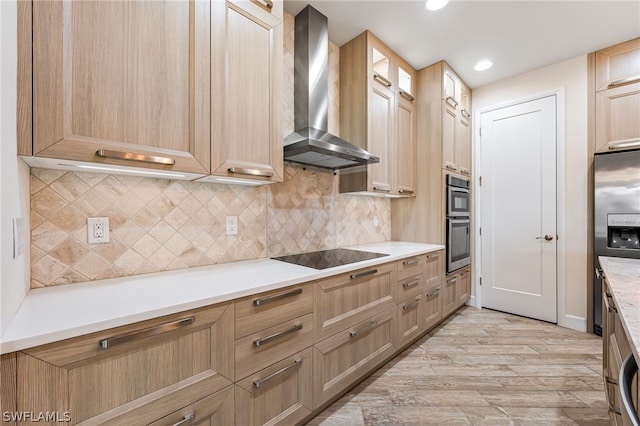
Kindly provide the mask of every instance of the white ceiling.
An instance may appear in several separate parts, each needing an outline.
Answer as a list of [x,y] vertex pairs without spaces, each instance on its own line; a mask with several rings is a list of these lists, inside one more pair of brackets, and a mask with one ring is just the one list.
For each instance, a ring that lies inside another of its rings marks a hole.
[[[284,0],[285,10],[294,15],[309,3],[328,17],[330,40],[340,46],[367,29],[371,31],[418,70],[444,58],[467,84],[475,88],[512,76],[581,55],[640,36],[640,0],[515,1],[453,0],[443,9],[433,12],[426,12],[423,1],[363,0],[336,1],[330,0],[314,0],[298,1]],[[481,72],[474,71],[473,67],[480,59],[490,59],[495,63],[491,69]]]

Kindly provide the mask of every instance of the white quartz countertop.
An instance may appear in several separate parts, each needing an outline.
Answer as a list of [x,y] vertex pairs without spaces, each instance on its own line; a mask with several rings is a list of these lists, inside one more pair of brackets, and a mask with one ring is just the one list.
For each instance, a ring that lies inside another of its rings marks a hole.
[[599,257],[599,262],[607,281],[619,315],[621,319],[622,324],[629,339],[635,359],[640,363],[640,259],[633,259],[606,257]]
[[0,339],[0,354],[7,353],[153,318],[227,301],[237,298],[285,287],[391,261],[444,249],[442,245],[390,241],[386,242],[348,247],[354,249],[389,254],[380,258],[319,270],[265,258],[203,267],[111,279],[31,290]]

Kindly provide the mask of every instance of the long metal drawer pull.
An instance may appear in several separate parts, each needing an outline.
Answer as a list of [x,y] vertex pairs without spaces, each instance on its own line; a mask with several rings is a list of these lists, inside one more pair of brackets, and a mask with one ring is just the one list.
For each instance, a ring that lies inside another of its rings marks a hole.
[[414,301],[407,304],[403,305],[403,310],[407,310],[416,305],[420,302],[420,299],[419,299],[414,300]]
[[440,254],[436,253],[437,254],[429,254],[426,256],[428,259],[435,258],[439,258]]
[[398,193],[399,192],[401,194],[412,194],[416,191],[404,189],[399,189]]
[[419,277],[418,279],[414,279],[413,281],[403,283],[402,285],[404,289],[411,287],[412,287],[419,284],[420,280]]
[[619,390],[624,409],[630,420],[633,426],[640,426],[640,419],[634,407],[632,396],[632,386],[633,378],[638,372],[638,366],[632,352],[630,353],[623,362],[620,370],[618,382],[620,383]]
[[468,119],[469,117],[470,119],[471,115],[466,109],[462,109],[461,112],[461,113],[464,117]]
[[431,298],[436,296],[440,293],[440,289],[437,289],[427,294],[427,298]]
[[377,321],[372,319],[369,323],[357,330],[353,330],[349,332],[350,337],[355,337],[360,334],[365,332],[373,328],[377,325]]
[[618,313],[617,308],[613,306],[608,306],[608,312],[613,313]]
[[469,274],[469,271],[465,271],[460,274],[461,278],[463,276],[465,276]]
[[466,175],[470,175],[470,171],[466,169],[462,169],[461,167],[460,172],[460,173]]
[[301,294],[304,290],[302,288],[298,288],[291,291],[286,292],[253,300],[254,306],[260,306],[276,301]]
[[453,284],[457,282],[457,278],[454,278],[447,281],[448,286],[449,284]]
[[388,186],[384,186],[376,185],[378,186],[373,186],[373,190],[375,191],[390,192],[391,190],[392,189]]
[[392,83],[387,79],[381,75],[377,73],[374,73],[373,78],[380,83],[386,87],[391,87]]
[[302,357],[294,360],[293,364],[291,364],[277,371],[262,379],[258,379],[253,382],[255,388],[260,388],[263,384],[281,374],[293,368],[302,364],[303,360]]
[[446,166],[447,169],[456,171],[457,169],[458,168],[452,165],[448,164]]
[[613,141],[609,142],[608,147],[609,150],[612,150],[622,148],[629,148],[636,147],[640,146],[640,138],[629,138],[631,139],[626,139]]
[[403,263],[403,265],[413,265],[418,263],[419,261],[419,259],[418,258],[414,258],[412,259],[404,260]]
[[149,163],[167,165],[175,165],[175,160],[169,157],[151,156],[129,152],[118,151],[102,149],[100,149],[95,152],[99,157],[140,162],[144,162]]
[[605,380],[607,383],[615,385],[618,385],[618,381],[615,379],[610,377],[606,377]]
[[638,81],[640,81],[640,74],[636,75],[634,75],[624,78],[610,82],[608,86],[610,88]]
[[121,344],[159,334],[171,331],[193,324],[196,318],[192,316],[175,321],[126,334],[105,339],[98,341],[101,348],[106,349]]
[[377,273],[378,271],[377,269],[373,269],[371,270],[365,271],[350,275],[350,278],[353,279],[358,279],[367,276],[372,275]]
[[615,414],[620,415],[621,415],[621,411],[611,403],[609,403],[608,406],[608,411]]
[[445,100],[449,105],[455,108],[458,106],[459,102],[452,97],[450,96],[448,96]]
[[292,328],[273,334],[264,338],[258,339],[253,341],[254,347],[258,347],[265,344],[277,339],[281,337],[298,331],[303,328],[303,324],[295,324]]
[[194,413],[190,413],[186,415],[185,415],[182,420],[172,425],[173,426],[180,426],[185,425],[189,423],[192,423],[195,417],[195,415]]
[[257,3],[262,6],[269,8],[267,9],[272,9],[273,7],[273,1],[269,0],[251,0],[253,1],[256,3]]
[[229,173],[249,175],[253,176],[268,177],[272,177],[274,172],[259,169],[255,169],[236,167],[231,167],[227,169]]
[[400,95],[406,99],[410,101],[412,101],[416,98],[414,96],[407,92],[403,90],[399,90]]

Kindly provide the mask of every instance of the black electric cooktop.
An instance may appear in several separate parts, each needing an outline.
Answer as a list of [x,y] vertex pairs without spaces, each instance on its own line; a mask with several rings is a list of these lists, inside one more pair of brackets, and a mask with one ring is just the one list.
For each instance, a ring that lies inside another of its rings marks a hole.
[[378,253],[339,248],[339,249],[324,250],[320,251],[275,257],[271,259],[287,262],[316,269],[323,269],[342,265],[387,256],[389,255]]

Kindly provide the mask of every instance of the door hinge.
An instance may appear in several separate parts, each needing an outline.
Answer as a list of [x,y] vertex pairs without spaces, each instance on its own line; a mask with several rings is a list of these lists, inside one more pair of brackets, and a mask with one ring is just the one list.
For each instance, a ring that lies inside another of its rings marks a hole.
[[482,229],[480,226],[479,231],[479,235],[482,235]]
[[480,276],[479,281],[480,286],[482,286],[482,276],[481,278]]
[[479,131],[479,136],[482,136],[482,129],[480,126]]
[[482,176],[479,176],[479,184],[481,187],[482,183]]

